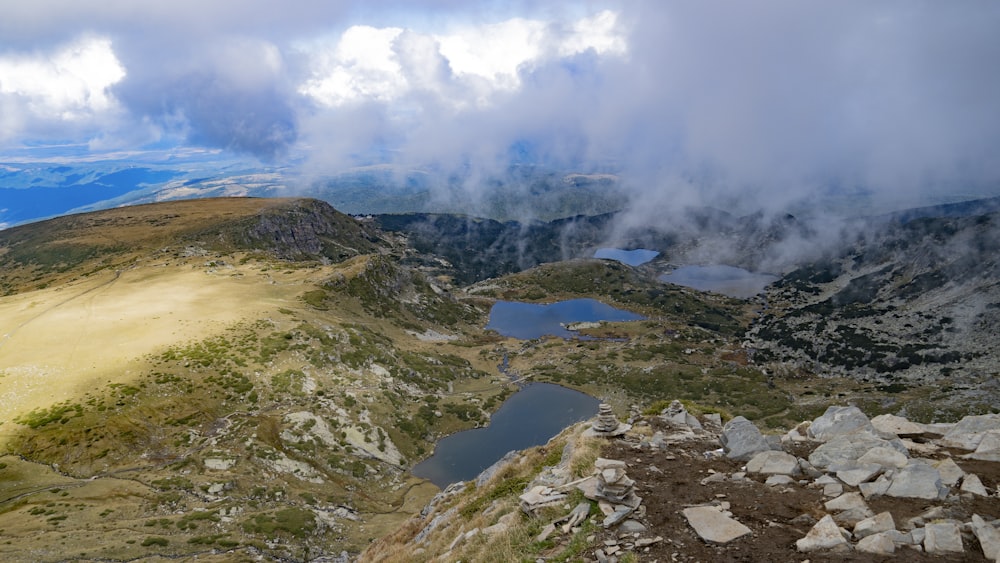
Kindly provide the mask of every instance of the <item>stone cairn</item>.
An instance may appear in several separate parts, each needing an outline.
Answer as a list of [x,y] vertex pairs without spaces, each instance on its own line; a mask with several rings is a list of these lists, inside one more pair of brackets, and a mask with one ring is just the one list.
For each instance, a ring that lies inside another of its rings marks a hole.
[[630,424],[621,423],[615,416],[611,406],[606,403],[602,403],[599,407],[599,413],[589,429],[585,432],[585,436],[591,436],[614,437],[623,435],[631,428]]
[[625,471],[626,465],[624,461],[599,458],[595,461],[596,475],[580,482],[577,487],[589,499],[599,502],[606,517],[603,523],[603,527],[610,527],[620,523],[640,506],[642,499],[635,494],[634,488],[635,482],[627,476]]
[[597,470],[597,484],[595,494],[596,498],[606,500],[615,505],[627,505],[633,508],[637,507],[641,499],[635,495],[634,488],[635,481],[627,476],[625,470],[626,465],[624,461],[599,458],[595,463]]

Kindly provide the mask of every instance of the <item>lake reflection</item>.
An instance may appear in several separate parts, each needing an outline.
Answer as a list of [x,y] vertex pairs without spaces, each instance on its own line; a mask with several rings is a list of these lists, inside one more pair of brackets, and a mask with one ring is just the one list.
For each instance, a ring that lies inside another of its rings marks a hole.
[[703,266],[692,265],[680,267],[668,274],[661,275],[658,279],[661,281],[705,291],[710,291],[741,299],[749,298],[762,292],[767,285],[780,278],[774,275],[750,272],[744,269],[726,265],[715,265]]
[[615,260],[631,266],[638,266],[648,262],[660,254],[658,251],[643,249],[626,250],[614,248],[600,248],[593,253],[595,258]]
[[547,383],[529,383],[506,400],[497,412],[493,414],[489,426],[460,432],[444,438],[437,443],[434,454],[414,467],[411,471],[413,475],[428,479],[443,489],[452,483],[472,479],[508,452],[544,444],[568,426],[596,415],[599,403],[597,399],[578,391]]
[[502,335],[527,340],[549,335],[570,338],[577,336],[574,332],[568,330],[562,325],[580,322],[608,321],[612,322],[640,320],[645,319],[641,315],[618,309],[592,299],[576,299],[550,304],[538,304],[503,301],[498,301],[491,309],[489,321],[485,328],[495,330]]

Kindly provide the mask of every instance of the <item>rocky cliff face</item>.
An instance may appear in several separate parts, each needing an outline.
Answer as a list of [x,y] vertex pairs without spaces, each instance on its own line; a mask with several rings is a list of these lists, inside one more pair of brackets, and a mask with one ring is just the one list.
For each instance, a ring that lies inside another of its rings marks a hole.
[[765,309],[747,335],[748,346],[754,350],[757,362],[800,366],[818,375],[842,375],[904,390],[909,385],[941,382],[942,402],[990,405],[997,397],[1000,362],[994,340],[1000,326],[1000,214],[995,212],[977,216],[920,218],[903,223],[896,222],[870,233],[859,235],[855,243],[834,256],[795,270],[768,289]]
[[379,246],[379,238],[374,230],[358,221],[336,210],[327,203],[316,200],[299,199],[289,201],[283,205],[266,209],[257,215],[243,219],[233,227],[218,228],[213,234],[218,243],[269,251],[281,259],[290,260],[318,259],[339,262],[351,257],[372,252]]

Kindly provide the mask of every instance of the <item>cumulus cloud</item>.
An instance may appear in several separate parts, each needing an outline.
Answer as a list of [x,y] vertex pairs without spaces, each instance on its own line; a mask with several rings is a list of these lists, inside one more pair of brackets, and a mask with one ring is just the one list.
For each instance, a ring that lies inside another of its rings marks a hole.
[[111,117],[119,107],[109,89],[125,77],[125,70],[114,53],[110,39],[98,36],[83,36],[67,44],[56,46],[46,51],[17,54],[0,54],[0,106],[3,110],[0,120],[0,138],[11,138],[31,128],[65,128],[72,130],[79,128],[96,127],[98,119]]
[[[334,172],[349,166],[383,163],[455,172],[467,179],[462,188],[474,197],[486,178],[514,162],[617,171],[639,207],[712,203],[730,209],[783,208],[850,194],[874,203],[934,194],[984,194],[1000,187],[1000,75],[994,68],[1000,55],[1000,4],[986,0],[842,2],[832,5],[783,0],[747,3],[648,0],[562,1],[544,3],[440,0],[298,1],[289,5],[260,0],[179,1],[110,0],[91,7],[67,0],[41,0],[10,5],[0,24],[7,49],[0,57],[0,127],[6,138],[52,137],[54,126],[82,119],[91,129],[67,129],[98,146],[138,144],[160,137],[230,149],[277,161],[293,153],[310,173]],[[78,60],[103,60],[108,71],[75,75],[59,69],[59,54],[83,37],[96,53]]]

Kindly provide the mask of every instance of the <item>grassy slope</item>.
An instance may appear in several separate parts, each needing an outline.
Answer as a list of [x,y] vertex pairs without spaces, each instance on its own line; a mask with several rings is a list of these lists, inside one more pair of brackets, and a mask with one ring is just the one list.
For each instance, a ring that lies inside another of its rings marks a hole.
[[[356,550],[406,517],[433,493],[433,487],[407,476],[402,467],[430,449],[431,439],[482,420],[485,413],[458,391],[471,390],[487,401],[504,389],[483,376],[484,363],[466,347],[419,340],[413,333],[454,331],[481,313],[435,293],[421,275],[401,270],[379,255],[363,254],[333,265],[314,260],[283,261],[261,247],[260,224],[281,236],[284,202],[235,200],[172,204],[106,212],[38,225],[6,235],[4,280],[12,294],[0,300],[6,324],[0,358],[5,404],[1,426],[7,451],[59,468],[60,473],[41,474],[27,491],[14,463],[0,469],[0,528],[10,540],[0,548],[4,560],[16,560],[29,552],[36,561],[88,557],[127,559],[155,555],[190,555],[214,549],[234,550],[233,561],[245,558],[250,549],[297,560],[322,551]],[[92,250],[42,263],[30,256],[28,244],[55,249],[71,244]],[[333,254],[372,242],[367,232],[354,237],[344,221],[339,239],[330,238]],[[378,305],[387,291],[407,299],[390,311]],[[290,230],[302,225],[301,204],[292,201]],[[114,236],[120,243],[106,252],[99,240]]]

